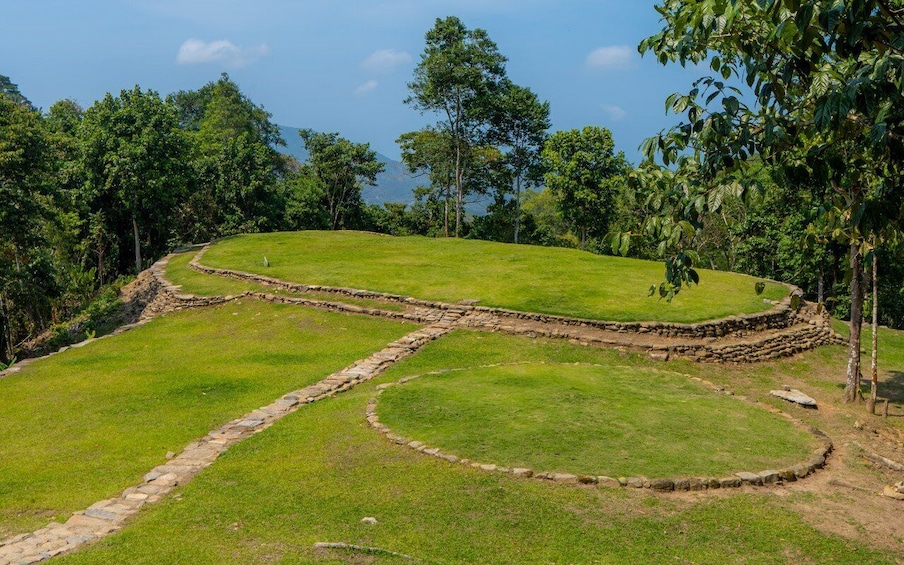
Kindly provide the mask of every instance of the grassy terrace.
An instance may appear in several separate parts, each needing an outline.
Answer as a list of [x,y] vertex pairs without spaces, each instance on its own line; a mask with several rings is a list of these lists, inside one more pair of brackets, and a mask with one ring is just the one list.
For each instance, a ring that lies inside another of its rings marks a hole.
[[[365,423],[364,407],[377,385],[443,365],[463,367],[496,362],[574,362],[633,367],[643,374],[655,366],[638,357],[551,341],[458,331],[434,343],[378,379],[328,401],[309,405],[227,452],[218,462],[161,504],[147,509],[122,532],[58,561],[65,564],[156,563],[238,564],[264,562],[287,564],[316,563],[407,563],[396,557],[314,549],[315,542],[345,542],[408,554],[426,563],[731,563],[766,564],[795,562],[869,564],[895,563],[894,554],[819,532],[790,508],[811,501],[812,495],[792,492],[778,498],[769,491],[719,493],[702,497],[660,496],[647,492],[561,485],[474,470],[431,458],[389,442]],[[815,358],[765,366],[750,378],[755,388],[775,371],[792,375],[821,360]],[[732,373],[730,368],[717,367],[713,378],[724,379]],[[360,523],[364,516],[376,517],[376,525]],[[830,354],[832,366],[843,361]]]
[[[664,268],[659,263],[600,256],[575,250],[522,246],[467,240],[384,236],[358,232],[307,232],[246,235],[225,240],[214,245],[201,260],[206,265],[262,274],[294,282],[364,289],[448,302],[477,298],[482,305],[603,320],[691,322],[765,310],[763,298],[780,299],[788,293],[786,286],[769,281],[762,297],[753,292],[756,279],[729,273],[701,271],[701,286],[683,291],[670,305],[647,296],[649,285],[662,281]],[[263,256],[267,257],[271,267],[263,267]]]
[[166,270],[167,277],[172,283],[183,286],[183,292],[203,296],[221,296],[238,295],[245,291],[263,292],[273,294],[291,296],[316,300],[336,302],[389,311],[400,311],[404,309],[404,305],[396,303],[349,297],[330,293],[308,292],[298,294],[253,283],[221,277],[206,275],[193,270],[188,267],[189,262],[196,256],[196,250],[176,255],[169,260]]
[[[513,467],[591,475],[667,477],[688,476],[722,476],[742,470],[754,471],[791,466],[805,460],[817,445],[813,438],[781,418],[754,406],[717,393],[685,377],[638,367],[546,364],[533,364],[482,368],[425,376],[385,391],[378,406],[381,420],[397,433],[470,459]],[[433,347],[443,350],[444,342]]]
[[410,325],[358,316],[336,315],[294,307],[272,305],[249,299],[215,308],[169,315],[144,326],[28,366],[19,373],[0,380],[0,394],[4,407],[0,420],[0,538],[41,527],[54,518],[64,519],[72,513],[138,482],[149,469],[164,462],[167,451],[179,453],[186,444],[226,422],[275,399],[285,393],[317,381],[386,345],[414,328]]

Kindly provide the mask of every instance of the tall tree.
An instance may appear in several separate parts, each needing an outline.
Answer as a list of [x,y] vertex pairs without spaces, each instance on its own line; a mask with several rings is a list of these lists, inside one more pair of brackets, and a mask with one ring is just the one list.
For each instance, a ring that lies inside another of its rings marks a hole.
[[283,195],[276,184],[288,172],[285,160],[276,150],[276,146],[285,144],[279,134],[279,128],[270,121],[271,115],[244,95],[225,72],[218,81],[207,84],[197,91],[181,91],[169,96],[168,100],[177,110],[182,128],[188,131],[192,142],[192,164],[195,171],[196,188],[182,205],[180,211],[179,231],[183,238],[198,241],[236,233],[268,231],[279,228],[284,215]]
[[0,93],[0,299],[0,358],[5,364],[14,355],[15,344],[35,327],[40,328],[47,316],[48,298],[55,293],[54,274],[43,245],[42,220],[47,214],[48,180],[51,158],[49,143],[39,114],[16,96]]
[[308,128],[299,132],[308,153],[308,159],[301,171],[318,179],[322,185],[329,211],[331,229],[335,230],[345,227],[354,213],[358,211],[362,205],[361,197],[362,183],[373,185],[376,181],[376,175],[384,170],[385,164],[377,160],[376,152],[366,143],[360,144],[351,142],[335,133],[319,133]]
[[624,176],[628,170],[628,164],[622,152],[614,153],[614,141],[608,129],[589,125],[580,130],[559,131],[552,134],[546,142],[542,152],[543,164],[547,171],[545,177],[547,186],[555,196],[564,216],[580,234],[581,248],[585,249],[588,237],[601,237],[607,233],[615,203],[617,186],[625,182]]
[[430,127],[404,134],[395,141],[400,145],[402,161],[411,173],[417,175],[426,175],[429,181],[429,186],[425,186],[426,191],[419,193],[420,198],[437,195],[444,202],[443,215],[443,229],[445,237],[449,237],[450,216],[455,174],[454,166],[456,151],[455,141],[448,132]]
[[4,75],[0,75],[0,95],[4,96],[19,105],[27,108],[33,110],[35,109],[31,102],[19,91],[18,85],[12,82],[10,78]]
[[535,93],[528,89],[505,80],[494,108],[490,133],[490,141],[501,145],[505,151],[501,164],[514,198],[514,243],[518,243],[521,218],[521,193],[523,189],[538,186],[542,183],[543,177],[541,153],[550,125],[549,115],[550,107],[547,101],[541,102]]
[[[109,94],[85,111],[80,130],[83,169],[85,174],[85,192],[92,203],[92,210],[105,216],[111,224],[109,229],[123,242],[128,240],[130,231],[134,249],[134,264],[136,272],[144,268],[143,256],[161,254],[166,248],[173,233],[172,211],[183,196],[188,178],[188,142],[179,127],[177,112],[152,90],[144,91],[137,86],[131,90],[123,90],[117,98]],[[119,260],[121,272],[125,272],[124,264],[123,257]]]
[[494,98],[498,95],[501,82],[505,77],[505,57],[500,54],[496,45],[482,29],[469,30],[457,17],[451,16],[444,19],[437,19],[434,26],[425,36],[426,46],[414,73],[414,80],[408,84],[411,95],[404,101],[420,111],[436,113],[442,117],[440,129],[448,132],[453,141],[454,153],[453,169],[456,194],[456,236],[460,235],[464,197],[470,187],[466,186],[467,176],[467,159],[470,148],[483,144],[483,136],[489,124]]
[[[662,64],[672,61],[683,65],[707,62],[717,76],[700,78],[686,95],[677,94],[667,99],[667,108],[686,117],[686,122],[644,143],[647,162],[638,178],[643,185],[659,184],[667,194],[662,206],[670,221],[659,221],[660,234],[680,246],[683,239],[693,237],[699,216],[718,211],[726,194],[742,194],[757,184],[749,172],[750,157],[758,153],[766,164],[781,170],[790,178],[827,187],[819,218],[813,228],[819,235],[846,243],[850,251],[851,281],[851,333],[845,395],[847,401],[857,399],[860,370],[860,332],[863,298],[860,286],[863,254],[873,234],[882,232],[882,226],[864,221],[866,208],[885,202],[899,207],[904,160],[904,96],[899,84],[904,73],[904,24],[899,0],[764,0],[745,2],[666,0],[656,7],[662,17],[663,30],[641,43],[640,52],[652,51]],[[679,289],[687,273],[684,261],[673,261],[666,277]],[[747,104],[743,91],[728,82],[733,76],[736,84],[747,84],[755,103]],[[885,220],[900,216],[900,207]]]

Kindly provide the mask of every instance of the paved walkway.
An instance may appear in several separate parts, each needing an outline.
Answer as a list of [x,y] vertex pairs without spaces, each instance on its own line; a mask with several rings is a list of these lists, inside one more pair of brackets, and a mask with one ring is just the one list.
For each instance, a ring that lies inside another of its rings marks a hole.
[[24,565],[39,562],[76,549],[84,544],[106,536],[122,528],[126,520],[137,513],[142,506],[159,501],[177,486],[185,483],[211,464],[231,446],[265,429],[302,406],[337,394],[376,377],[393,364],[409,356],[428,343],[451,331],[461,316],[461,312],[452,311],[437,313],[437,322],[410,333],[376,353],[312,385],[289,393],[269,404],[228,423],[189,445],[178,455],[147,473],[141,483],[127,489],[117,496],[97,502],[85,510],[76,512],[64,523],[53,523],[37,531],[20,535],[0,542],[0,565]]

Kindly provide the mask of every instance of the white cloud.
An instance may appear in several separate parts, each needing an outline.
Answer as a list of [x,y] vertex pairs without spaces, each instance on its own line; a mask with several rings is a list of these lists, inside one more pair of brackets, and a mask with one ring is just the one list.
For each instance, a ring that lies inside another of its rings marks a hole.
[[222,63],[234,67],[243,67],[255,61],[268,54],[269,48],[264,44],[257,47],[245,49],[239,47],[227,40],[219,40],[208,42],[193,38],[185,41],[180,47],[175,61],[180,64]]
[[637,53],[635,49],[629,46],[609,46],[596,49],[589,54],[586,59],[586,66],[592,69],[605,70],[615,70],[628,69],[633,67]]
[[355,96],[363,96],[376,89],[378,85],[378,82],[374,80],[370,80],[365,83],[359,86],[355,91]]
[[375,74],[388,74],[400,66],[410,63],[412,59],[411,55],[404,51],[400,51],[393,49],[384,49],[375,51],[361,62],[361,68],[368,72]]
[[627,112],[622,108],[616,105],[605,105],[605,104],[601,106],[602,109],[607,115],[611,121],[616,122],[620,121],[627,116]]

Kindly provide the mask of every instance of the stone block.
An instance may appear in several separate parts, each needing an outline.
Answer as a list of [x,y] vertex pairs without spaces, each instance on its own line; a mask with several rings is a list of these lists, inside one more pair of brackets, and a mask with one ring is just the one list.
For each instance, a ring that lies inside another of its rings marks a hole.
[[762,485],[762,478],[759,474],[747,472],[742,471],[735,474],[739,479],[745,483],[756,485]]
[[669,492],[675,490],[675,482],[670,479],[654,479],[650,481],[650,488],[655,491],[660,492]]
[[776,484],[779,480],[779,472],[775,470],[765,470],[757,474],[761,479],[762,483],[766,485],[771,484]]

